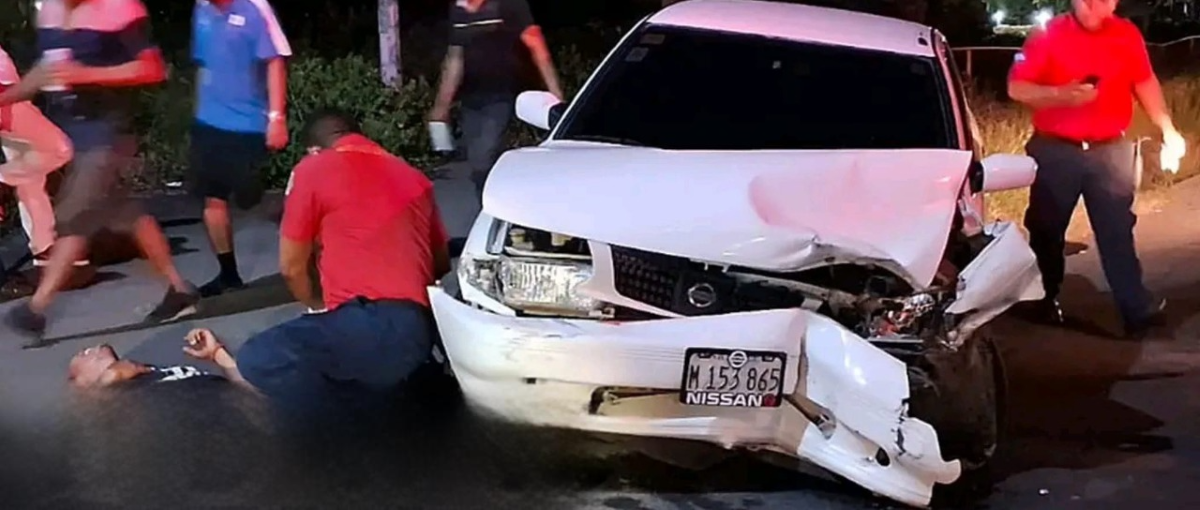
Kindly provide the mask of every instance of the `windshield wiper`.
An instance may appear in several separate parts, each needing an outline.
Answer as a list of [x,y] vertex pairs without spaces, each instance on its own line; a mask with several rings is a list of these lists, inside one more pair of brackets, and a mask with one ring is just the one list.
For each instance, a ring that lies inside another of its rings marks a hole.
[[636,147],[646,147],[646,144],[634,139],[602,135],[576,135],[569,138],[569,140],[580,141],[586,141],[615,144]]

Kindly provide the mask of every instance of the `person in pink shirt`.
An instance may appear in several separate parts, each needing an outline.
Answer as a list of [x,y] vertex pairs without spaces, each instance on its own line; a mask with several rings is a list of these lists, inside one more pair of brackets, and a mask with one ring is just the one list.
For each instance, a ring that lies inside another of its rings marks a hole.
[[[73,149],[69,137],[28,100],[0,107],[0,143],[3,147],[5,162],[0,165],[0,183],[14,188],[22,225],[29,239],[29,246],[36,265],[44,265],[56,238],[55,229],[56,225],[54,212],[46,187],[47,175],[66,165],[73,158]],[[16,85],[20,78],[19,73],[9,55],[0,46],[0,90]],[[75,265],[87,264],[82,260]],[[0,216],[7,212],[0,210]]]

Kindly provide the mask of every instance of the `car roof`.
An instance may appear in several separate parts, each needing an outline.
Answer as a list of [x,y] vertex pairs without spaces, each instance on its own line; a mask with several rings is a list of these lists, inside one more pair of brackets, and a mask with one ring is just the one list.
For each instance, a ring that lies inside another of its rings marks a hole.
[[752,0],[686,0],[663,9],[647,19],[648,23],[764,36],[797,41],[813,42],[929,57],[934,56],[930,27],[894,18],[837,9],[797,4]]

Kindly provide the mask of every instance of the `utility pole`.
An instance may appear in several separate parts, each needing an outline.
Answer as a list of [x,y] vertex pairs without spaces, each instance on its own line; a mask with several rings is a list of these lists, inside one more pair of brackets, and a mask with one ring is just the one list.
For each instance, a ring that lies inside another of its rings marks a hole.
[[380,66],[381,78],[384,84],[391,87],[397,87],[402,84],[399,21],[398,0],[378,0],[378,10],[377,14],[380,50]]

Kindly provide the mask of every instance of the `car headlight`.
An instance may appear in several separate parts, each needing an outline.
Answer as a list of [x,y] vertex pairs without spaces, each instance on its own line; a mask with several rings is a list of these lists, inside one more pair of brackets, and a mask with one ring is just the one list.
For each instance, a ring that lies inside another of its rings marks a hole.
[[463,253],[460,259],[458,267],[458,278],[460,285],[468,285],[481,291],[494,299],[499,300],[499,289],[496,274],[496,268],[499,260],[495,258],[475,258]]
[[565,315],[585,317],[601,317],[606,315],[606,304],[598,300],[583,296],[576,291],[577,286],[592,277],[592,266],[590,262],[500,256],[495,259],[477,259],[465,257],[460,261],[459,280],[474,287],[507,306],[526,313],[544,315]]
[[499,265],[498,278],[502,296],[502,302],[511,307],[531,312],[541,311],[552,313],[571,312],[587,315],[600,308],[601,303],[594,299],[582,296],[576,292],[576,287],[593,276],[591,263],[566,261],[511,258],[502,258]]

